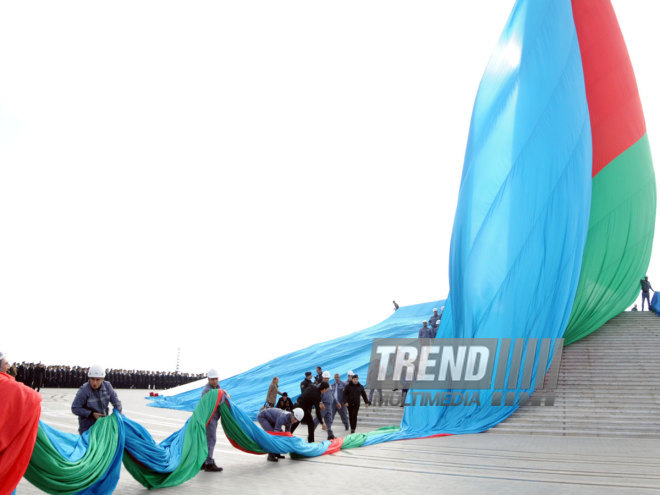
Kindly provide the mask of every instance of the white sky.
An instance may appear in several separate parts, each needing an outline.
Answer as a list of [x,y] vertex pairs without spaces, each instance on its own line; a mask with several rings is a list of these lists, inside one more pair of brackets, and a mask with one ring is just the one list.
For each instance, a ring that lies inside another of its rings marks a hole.
[[[15,360],[173,371],[180,346],[182,371],[202,372],[213,365],[226,377],[292,350],[371,326],[392,314],[392,298],[404,306],[447,296],[449,243],[473,101],[485,66],[513,5],[513,0],[425,1],[305,1],[159,2],[2,2],[0,10],[0,348]],[[660,130],[658,0],[615,0],[615,6],[636,73],[652,148],[657,161]],[[660,287],[660,265],[656,247],[648,277]]]

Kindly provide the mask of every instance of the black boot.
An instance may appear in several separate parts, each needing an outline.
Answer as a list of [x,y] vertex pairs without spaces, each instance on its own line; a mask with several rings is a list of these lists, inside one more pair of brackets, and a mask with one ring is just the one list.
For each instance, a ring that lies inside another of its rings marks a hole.
[[207,472],[220,472],[224,469],[223,468],[216,465],[214,461],[213,463],[207,464],[205,464],[204,469]]

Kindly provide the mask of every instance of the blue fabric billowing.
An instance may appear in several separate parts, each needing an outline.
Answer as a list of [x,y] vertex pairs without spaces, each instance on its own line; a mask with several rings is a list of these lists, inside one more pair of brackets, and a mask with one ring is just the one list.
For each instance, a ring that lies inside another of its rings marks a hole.
[[[52,445],[63,458],[71,462],[79,461],[88,451],[89,445],[90,430],[85,431],[82,435],[73,434],[61,432],[40,421],[40,426]],[[106,471],[95,483],[85,490],[76,493],[82,495],[102,495],[109,494],[113,492],[118,482],[120,474],[125,440],[125,434],[124,423],[121,414],[114,412],[118,423],[118,433],[116,449],[109,467]]]
[[[449,314],[441,323],[437,337],[478,338],[557,338],[562,336],[571,311],[579,277],[590,212],[591,188],[591,134],[580,52],[569,0],[518,0],[482,79],[474,108],[451,244]],[[489,407],[492,390],[480,407],[434,407],[406,408],[402,429],[421,433],[440,432],[463,433],[486,430],[511,414],[517,407]]]
[[[303,380],[305,371],[314,371],[318,365],[331,373],[331,383],[335,372],[340,373],[342,380],[347,380],[347,370],[352,370],[359,375],[360,383],[366,383],[367,374],[373,338],[407,338],[416,337],[422,320],[427,319],[433,314],[433,308],[439,308],[444,304],[442,300],[400,308],[384,321],[367,329],[328,341],[281,356],[248,371],[221,381],[220,386],[231,394],[232,404],[238,404],[253,420],[264,403],[269,384],[274,376],[279,376],[279,391],[288,393],[293,400],[300,392],[299,384]],[[201,388],[170,397],[158,396],[148,405],[183,410],[193,410],[201,396]]]
[[[518,0],[483,77],[474,107],[451,244],[450,265],[450,292],[437,338],[561,338],[568,321],[577,289],[590,212],[592,147],[590,124],[579,45],[572,16],[571,0]],[[280,390],[296,396],[304,373],[318,365],[333,372],[353,369],[364,378],[368,363],[372,337],[416,337],[421,320],[428,318],[435,303],[400,308],[392,317],[375,327],[283,356],[220,383],[253,418],[263,402],[272,376],[280,376]],[[492,391],[482,391],[480,405],[453,407],[406,407],[401,430],[367,441],[372,442],[445,433],[466,433],[484,431],[510,415],[518,406],[491,406]],[[153,403],[166,407],[179,401],[179,397]],[[192,409],[199,393],[187,407]]]
[[88,489],[77,492],[77,495],[104,495],[113,493],[119,480],[122,463],[125,439],[125,429],[122,415],[117,412],[113,412],[118,421],[118,434],[117,447],[111,463],[107,471],[91,486]]
[[660,316],[660,297],[657,292],[654,292],[654,293],[651,299],[650,307],[653,312]]
[[85,454],[89,445],[89,430],[87,430],[81,435],[62,432],[52,427],[40,420],[39,425],[50,441],[53,446],[61,456],[71,462],[75,462],[81,459]]
[[294,452],[302,456],[311,457],[322,455],[327,449],[331,442],[327,440],[320,442],[308,443],[306,439],[296,436],[276,435],[272,435],[263,430],[259,425],[255,424],[247,413],[237,406],[236,402],[232,396],[231,405],[232,413],[234,418],[243,431],[263,449],[268,452],[277,453],[287,453]]
[[159,443],[156,443],[150,433],[140,424],[124,416],[126,437],[125,448],[130,453],[133,458],[145,466],[156,472],[165,473],[169,473],[174,471],[180,463],[183,444],[185,434],[190,418],[186,422],[184,426]]

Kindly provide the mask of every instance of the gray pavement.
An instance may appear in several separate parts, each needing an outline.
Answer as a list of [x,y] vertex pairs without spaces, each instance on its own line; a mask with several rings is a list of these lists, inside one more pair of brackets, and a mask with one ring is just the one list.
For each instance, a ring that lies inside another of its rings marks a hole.
[[[221,493],[254,494],[273,494],[302,492],[318,494],[357,493],[399,494],[424,491],[429,493],[462,494],[488,493],[495,494],[540,493],[613,494],[660,493],[660,443],[657,439],[588,437],[553,435],[495,434],[487,433],[402,441],[342,451],[336,454],[301,460],[285,459],[276,464],[266,462],[265,457],[243,453],[231,446],[219,428],[215,457],[218,464],[224,467],[223,473],[201,473],[181,486],[160,490],[159,493],[194,494]],[[189,413],[148,407],[144,391],[119,390],[125,414],[144,425],[158,441],[182,427]],[[62,389],[47,389],[42,392],[42,420],[63,431],[76,432],[77,422],[69,408],[76,390]],[[122,468],[122,475],[115,494],[147,494],[146,490]],[[18,488],[18,495],[29,495],[43,493],[23,479]]]

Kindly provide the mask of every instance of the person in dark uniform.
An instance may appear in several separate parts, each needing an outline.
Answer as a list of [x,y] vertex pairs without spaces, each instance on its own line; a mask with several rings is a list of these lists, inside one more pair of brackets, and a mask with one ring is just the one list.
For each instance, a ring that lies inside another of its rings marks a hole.
[[314,379],[314,385],[318,386],[323,380],[323,371],[321,366],[317,366],[316,368],[317,374]]
[[357,418],[360,405],[360,397],[361,395],[367,408],[370,404],[363,386],[359,382],[357,373],[351,377],[350,383],[344,388],[343,395],[344,404],[348,409],[349,420],[351,431],[351,433],[354,433],[357,425]]
[[45,367],[42,363],[38,363],[35,369],[33,387],[36,391],[40,391],[40,390],[44,385],[44,379],[46,371]]
[[650,291],[654,291],[646,275],[644,279],[640,280],[642,301],[641,306],[641,310],[644,311],[644,302],[646,299],[647,305],[647,309],[650,310]]
[[276,405],[276,408],[282,409],[290,412],[291,411],[293,410],[293,403],[289,397],[288,396],[287,392],[283,392]]
[[[312,408],[316,408],[316,416],[318,419],[318,423],[322,425],[323,430],[327,429],[326,425],[324,424],[319,405],[323,394],[327,393],[329,389],[329,384],[326,382],[322,382],[318,387],[312,386],[306,387],[295,403],[293,408],[300,408],[304,411],[303,422],[307,423],[308,431],[308,442],[310,443],[314,442],[314,431],[315,427],[311,412]],[[297,423],[292,426],[291,431],[293,434],[299,423]]]
[[313,385],[312,379],[312,373],[313,372],[309,371],[305,373],[305,378],[300,384],[301,393],[308,387],[312,385]]

